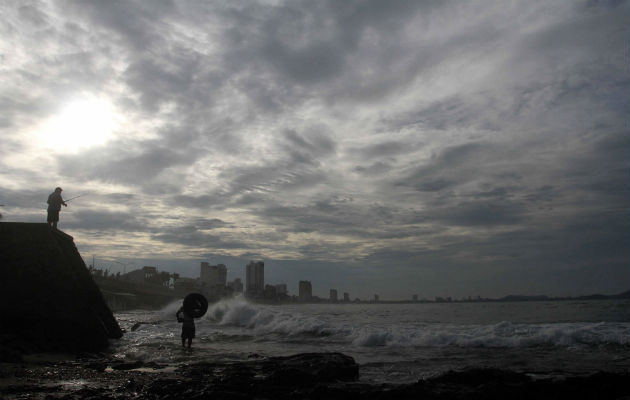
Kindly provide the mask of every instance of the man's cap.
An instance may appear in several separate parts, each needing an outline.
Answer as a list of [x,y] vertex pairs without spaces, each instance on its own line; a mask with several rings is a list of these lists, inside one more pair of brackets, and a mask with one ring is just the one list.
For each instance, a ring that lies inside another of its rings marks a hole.
[[61,187],[57,187],[56,186],[55,191],[62,191],[62,188]]

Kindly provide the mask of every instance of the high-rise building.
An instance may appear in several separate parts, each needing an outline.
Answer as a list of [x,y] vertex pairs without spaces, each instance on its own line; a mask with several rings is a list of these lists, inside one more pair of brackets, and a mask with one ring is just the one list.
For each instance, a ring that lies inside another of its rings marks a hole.
[[256,296],[261,295],[264,291],[264,262],[260,261],[251,261],[246,267],[246,282],[245,289],[247,295]]
[[418,296],[419,295],[415,294],[412,296],[412,300],[415,302],[419,301],[418,300]]
[[202,262],[200,266],[200,283],[209,287],[218,286],[226,286],[227,270],[226,266],[223,264],[214,265],[210,265],[206,262]]
[[343,296],[343,300],[344,302],[348,302],[350,301],[350,297],[348,292],[344,292]]
[[374,296],[374,302],[379,302],[380,300],[379,296],[380,295],[376,294]]
[[201,262],[200,267],[200,276],[199,281],[202,290],[208,297],[220,297],[225,294],[227,271],[225,264],[211,265],[207,262]]
[[335,289],[330,289],[330,301],[333,302],[337,302],[338,298],[337,294],[337,290]]
[[299,296],[298,296],[300,301],[310,301],[312,297],[312,286],[310,281],[299,281]]

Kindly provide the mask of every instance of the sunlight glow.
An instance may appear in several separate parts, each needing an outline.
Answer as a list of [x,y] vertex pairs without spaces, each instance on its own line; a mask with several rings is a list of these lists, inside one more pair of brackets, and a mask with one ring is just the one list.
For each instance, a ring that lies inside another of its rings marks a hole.
[[119,118],[110,102],[94,97],[89,97],[73,101],[62,108],[61,112],[47,121],[42,128],[38,130],[38,140],[46,147],[59,152],[76,152],[82,149],[104,144],[112,136],[118,125]]

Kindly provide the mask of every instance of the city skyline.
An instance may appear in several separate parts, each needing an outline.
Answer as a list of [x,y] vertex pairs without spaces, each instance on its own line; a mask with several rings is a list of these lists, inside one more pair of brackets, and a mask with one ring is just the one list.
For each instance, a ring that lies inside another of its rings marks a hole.
[[[264,280],[264,271],[261,288],[271,286],[281,288],[282,292],[297,301],[303,301],[308,300],[302,294],[304,283],[309,298],[326,301],[339,302],[353,302],[358,300],[364,302],[429,302],[433,301],[440,302],[484,300],[493,300],[512,297],[519,298],[566,298],[598,295],[609,296],[615,296],[623,293],[593,293],[577,295],[559,296],[554,296],[542,293],[535,294],[527,293],[510,293],[502,296],[494,297],[481,294],[459,296],[443,295],[433,295],[429,296],[415,292],[394,294],[393,297],[381,296],[381,291],[376,290],[375,292],[363,291],[356,295],[347,292],[347,287],[353,285],[340,282],[339,286],[326,288],[314,286],[310,280],[300,278],[297,282],[273,281]],[[204,287],[204,283],[217,278],[204,278],[204,269],[223,269],[224,273],[218,280],[226,288],[230,288],[231,292],[218,291],[218,297],[229,297],[240,293],[251,298],[264,298],[262,290],[247,291],[247,270],[249,266],[260,265],[264,268],[264,260],[250,260],[243,268],[243,275],[239,276],[235,269],[222,264],[213,265],[203,260],[197,268],[198,273],[191,276],[177,274],[179,279],[184,278],[196,281],[196,290],[206,290],[206,294],[212,295],[212,290],[208,291],[209,287]],[[117,262],[115,266],[110,260],[106,260],[97,268],[103,272],[107,270],[111,277],[118,273],[123,274],[127,265]],[[173,273],[167,267],[159,268],[155,266],[144,265],[126,272],[131,275],[146,268],[155,268],[159,272]],[[234,284],[240,285],[240,290],[234,290]]]
[[306,278],[325,296],[329,287],[348,291],[352,296],[394,298],[400,295],[499,297],[514,293],[572,296],[627,291],[630,266],[630,161],[628,135],[630,100],[630,1],[543,2],[517,1],[461,2],[305,1],[198,2],[181,0],[116,2],[28,0],[1,2],[0,51],[3,78],[0,82],[0,198],[2,222],[46,222],[46,197],[59,185],[70,202],[62,210],[58,227],[73,237],[81,255],[102,257],[130,265],[165,265],[186,277],[202,261],[243,267],[250,259],[265,259],[266,278],[294,285]]

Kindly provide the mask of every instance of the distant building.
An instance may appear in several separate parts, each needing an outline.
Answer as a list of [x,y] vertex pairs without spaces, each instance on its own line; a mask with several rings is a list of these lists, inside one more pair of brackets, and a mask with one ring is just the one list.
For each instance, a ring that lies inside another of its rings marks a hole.
[[123,278],[126,280],[137,283],[146,283],[150,282],[156,278],[157,274],[157,268],[152,266],[144,266],[143,268],[131,271],[123,275]]
[[241,278],[237,278],[233,280],[235,281],[231,281],[227,283],[227,286],[231,289],[233,293],[242,293],[243,291],[243,284]]
[[331,302],[336,302],[338,301],[337,290],[335,289],[330,289],[330,297],[329,297]]
[[246,267],[246,284],[245,286],[246,294],[252,296],[258,296],[263,294],[265,286],[264,285],[264,262],[260,261],[256,262],[251,260],[250,262]]
[[441,303],[446,302],[451,302],[452,300],[452,298],[450,296],[446,298],[441,297],[437,296],[436,298],[435,296],[435,302]]
[[298,297],[300,301],[310,301],[312,298],[312,286],[310,281],[299,281],[299,295]]
[[179,277],[174,283],[174,290],[179,293],[188,293],[193,292],[197,290],[197,280],[192,278],[183,277]]
[[374,297],[374,302],[379,302],[380,300],[380,298],[378,294],[375,294]]
[[200,266],[200,282],[209,286],[218,286],[216,285],[224,286],[226,285],[227,269],[224,264],[210,265],[206,262],[202,262]]
[[145,266],[141,269],[144,273],[144,277],[145,281],[151,281],[157,274],[157,267],[149,266]]
[[203,291],[210,297],[219,297],[225,294],[227,273],[227,269],[224,264],[212,265],[206,262],[201,262],[200,267],[200,276],[199,281]]
[[277,298],[277,294],[276,287],[273,285],[265,285],[263,296],[267,299],[275,299]]
[[412,300],[415,302],[419,301],[418,300],[418,296],[419,295],[415,294],[412,296]]
[[348,292],[344,292],[343,295],[343,301],[346,302],[350,302],[350,297]]
[[275,287],[276,289],[276,293],[281,296],[286,296],[288,295],[288,291],[287,286],[285,283],[280,283],[282,284],[276,284]]

